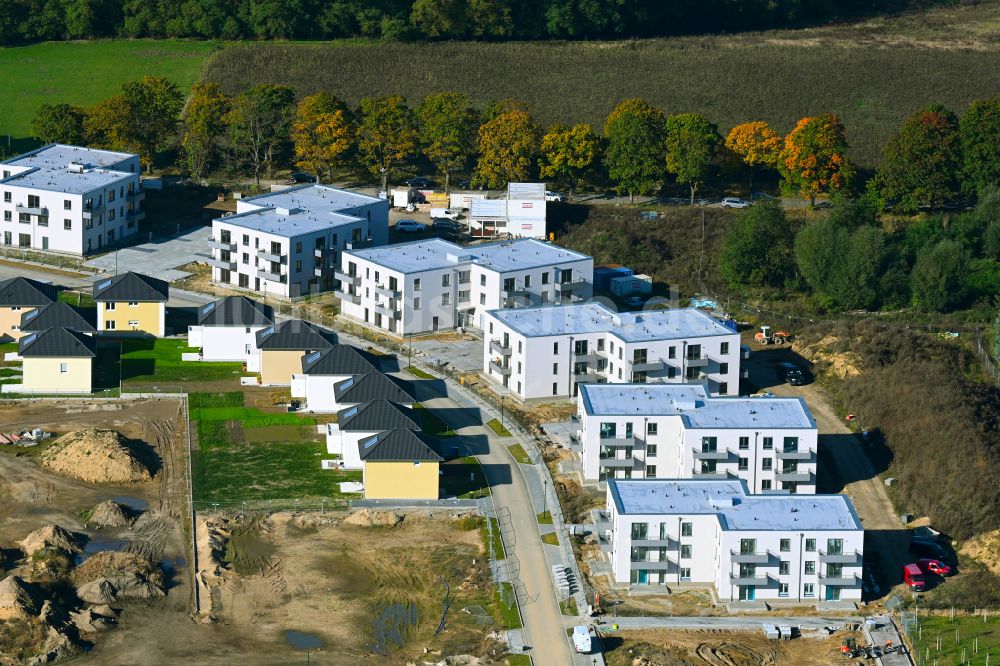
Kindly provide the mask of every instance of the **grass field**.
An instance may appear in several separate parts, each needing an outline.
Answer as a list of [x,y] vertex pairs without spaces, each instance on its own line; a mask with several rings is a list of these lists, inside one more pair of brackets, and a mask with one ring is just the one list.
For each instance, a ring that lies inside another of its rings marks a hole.
[[242,373],[242,363],[227,363],[192,361],[181,361],[181,353],[197,351],[187,347],[186,339],[156,339],[138,338],[136,339],[124,339],[122,343],[122,382],[141,383],[166,383],[212,381],[230,379],[235,381]]
[[504,437],[510,437],[512,436],[508,429],[503,425],[501,424],[499,420],[494,418],[487,422],[487,425],[491,431],[493,431],[497,436]]
[[59,302],[64,302],[76,307],[85,308],[92,308],[96,306],[92,295],[89,291],[80,291],[64,290],[59,292],[58,297]]
[[0,49],[0,89],[4,90],[7,102],[0,118],[0,133],[22,140],[12,148],[21,149],[29,136],[30,122],[37,108],[43,103],[65,103],[89,105],[117,93],[122,82],[146,75],[164,76],[177,83],[185,92],[199,78],[205,58],[217,47],[217,43],[173,40],[110,40],[90,42],[56,42]]
[[531,464],[531,459],[530,457],[521,444],[515,444],[507,447],[512,457],[520,464]]
[[[956,616],[953,621],[946,615],[920,616],[920,637],[916,640],[914,648],[921,659],[920,663],[933,664],[940,666],[979,665],[987,663],[987,653],[991,664],[1000,663],[1000,630],[997,625],[1000,619],[992,612],[984,623],[982,615],[972,616]],[[978,643],[978,653],[974,652]]]

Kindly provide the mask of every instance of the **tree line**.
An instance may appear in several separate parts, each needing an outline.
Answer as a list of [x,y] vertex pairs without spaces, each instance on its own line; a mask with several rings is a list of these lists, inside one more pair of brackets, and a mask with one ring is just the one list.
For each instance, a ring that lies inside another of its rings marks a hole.
[[326,91],[297,99],[292,87],[262,83],[234,96],[226,95],[217,83],[196,83],[187,97],[174,83],[157,76],[124,83],[121,92],[86,109],[66,104],[42,105],[32,121],[32,134],[40,140],[87,144],[136,151],[148,166],[165,149],[179,144],[181,165],[199,180],[221,167],[259,179],[287,162],[329,181],[337,171],[363,169],[383,187],[428,163],[448,184],[453,173],[471,173],[472,186],[494,189],[536,177],[573,190],[587,182],[612,185],[622,195],[651,195],[674,183],[687,188],[692,204],[701,185],[720,174],[742,173],[751,189],[755,172],[768,171],[780,175],[782,190],[815,203],[817,196],[862,193],[878,208],[907,213],[973,196],[981,189],[1000,182],[1000,96],[975,100],[961,116],[937,104],[912,114],[889,141],[873,177],[863,184],[848,156],[847,129],[834,113],[804,117],[784,136],[759,119],[734,126],[723,138],[716,124],[698,113],[666,115],[640,98],[624,100],[606,118],[601,133],[588,124],[538,126],[525,103],[504,99],[477,110],[463,92],[430,93],[412,109],[401,95],[362,99],[355,108]]
[[625,3],[620,0],[6,0],[0,4],[0,43],[9,44],[39,41],[117,37],[233,39],[324,39],[357,37],[388,40],[451,39],[512,39],[516,40],[626,38],[714,32],[731,32],[818,24],[860,16],[934,4],[934,0],[882,0],[874,9],[870,0],[745,0],[736,4],[727,0],[631,0]]

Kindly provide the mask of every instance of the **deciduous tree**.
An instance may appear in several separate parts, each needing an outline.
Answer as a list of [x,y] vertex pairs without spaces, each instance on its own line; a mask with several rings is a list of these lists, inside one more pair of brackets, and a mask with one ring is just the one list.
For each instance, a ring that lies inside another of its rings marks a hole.
[[499,113],[481,125],[478,131],[478,148],[479,156],[472,179],[475,185],[491,189],[503,188],[510,182],[528,180],[538,145],[536,125],[527,110],[511,108]]
[[678,182],[690,186],[690,204],[694,205],[694,198],[699,185],[707,178],[715,157],[717,148],[721,141],[717,126],[698,114],[689,113],[670,116],[665,120],[665,154],[667,171],[675,176]]
[[354,142],[354,130],[346,104],[328,92],[320,92],[303,98],[298,104],[291,132],[294,149],[295,162],[298,167],[308,172],[317,174],[318,178],[325,176],[328,180],[332,178],[333,170],[341,159],[348,153]]
[[650,194],[660,187],[665,173],[664,144],[664,130],[665,120],[662,112],[650,106],[645,100],[635,98],[621,102],[605,120],[604,133],[607,144],[604,159],[610,177],[619,193],[628,193],[632,201],[636,195]]
[[964,162],[963,177],[963,185],[968,192],[976,192],[987,186],[1000,183],[1000,96],[973,101],[960,120],[961,143]]
[[222,154],[222,143],[226,129],[226,114],[230,111],[231,100],[216,83],[196,83],[182,115],[183,129],[181,144],[184,151],[184,157],[192,176],[199,179],[203,178],[218,161]]
[[36,112],[32,120],[31,126],[32,136],[46,143],[56,142],[77,145],[86,143],[84,124],[86,116],[86,111],[79,107],[68,104],[42,104]]
[[915,212],[921,204],[932,207],[954,197],[959,187],[959,174],[962,164],[958,120],[954,113],[940,105],[933,105],[917,112],[906,119],[898,132],[886,145],[881,163],[878,168],[873,186],[882,202],[895,201],[897,210],[904,212]]
[[846,154],[848,146],[844,126],[836,115],[830,113],[801,119],[785,139],[784,147],[779,157],[779,170],[783,177],[783,186],[787,191],[799,193],[810,200],[813,206],[819,194],[836,192],[847,188],[853,180],[855,171]]
[[453,38],[463,36],[468,31],[469,25],[466,0],[414,0],[410,15],[411,22],[422,34],[432,38]]
[[763,203],[754,206],[740,215],[736,222],[726,235],[720,260],[720,271],[731,287],[752,286],[757,287],[764,286],[781,287],[794,271],[793,250],[793,233],[791,227],[779,205],[772,203]]
[[230,143],[236,165],[251,171],[259,187],[261,174],[266,170],[270,174],[276,156],[288,145],[295,93],[290,87],[265,84],[259,84],[238,95],[233,101],[232,108],[226,116],[226,122],[229,128]]
[[923,310],[935,312],[948,312],[960,306],[965,300],[965,283],[967,256],[960,241],[945,239],[921,252],[917,260],[911,275],[912,292],[915,305]]
[[475,149],[477,120],[477,115],[465,94],[452,92],[432,93],[423,99],[417,110],[420,141],[424,155],[434,164],[440,174],[444,176],[446,192],[450,187],[450,176],[452,172],[461,169],[469,164]]
[[739,157],[748,168],[750,173],[749,187],[752,191],[752,184],[754,169],[759,167],[768,168],[776,168],[783,143],[781,137],[764,121],[751,121],[734,126],[727,135],[725,141],[726,148]]
[[360,103],[361,119],[358,130],[358,143],[361,159],[372,174],[380,178],[382,191],[386,193],[389,179],[402,169],[407,162],[415,157],[418,144],[418,134],[414,114],[407,106],[404,98],[399,95],[380,98],[363,98]]
[[539,171],[540,177],[568,185],[571,192],[580,184],[596,163],[600,152],[600,139],[589,124],[578,124],[571,127],[556,124],[542,137],[540,150]]

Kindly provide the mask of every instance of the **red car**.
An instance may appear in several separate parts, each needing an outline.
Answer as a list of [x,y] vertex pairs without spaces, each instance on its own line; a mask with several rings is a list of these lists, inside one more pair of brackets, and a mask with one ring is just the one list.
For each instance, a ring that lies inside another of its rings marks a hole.
[[930,573],[935,574],[941,577],[945,577],[951,575],[952,571],[951,567],[936,559],[919,559],[917,565],[924,574]]
[[904,582],[912,591],[921,592],[926,589],[926,581],[920,568],[915,564],[908,564],[903,567],[903,576]]

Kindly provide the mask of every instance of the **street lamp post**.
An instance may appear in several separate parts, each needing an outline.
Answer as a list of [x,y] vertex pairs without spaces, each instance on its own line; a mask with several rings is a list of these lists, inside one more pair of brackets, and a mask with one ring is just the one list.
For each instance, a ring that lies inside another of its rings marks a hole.
[[504,413],[504,402],[507,395],[500,395],[500,404],[501,426],[505,428]]
[[543,474],[543,512],[541,513],[545,514],[547,510],[547,477]]

